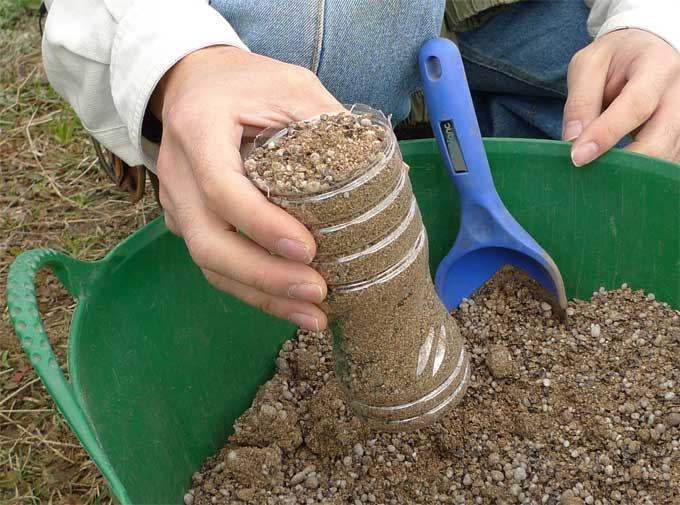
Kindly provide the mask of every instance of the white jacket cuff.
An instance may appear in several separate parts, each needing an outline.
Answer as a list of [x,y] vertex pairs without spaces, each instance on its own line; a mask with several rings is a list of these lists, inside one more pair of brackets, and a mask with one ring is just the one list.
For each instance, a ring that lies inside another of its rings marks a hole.
[[193,51],[210,46],[223,44],[248,49],[227,21],[204,0],[136,0],[120,20],[113,42],[111,56],[111,84],[112,96],[116,109],[126,125],[130,140],[135,150],[142,154],[145,165],[154,171],[157,147],[141,137],[142,123],[149,100],[156,86],[164,74],[179,60]]
[[618,12],[610,12],[608,17],[597,31],[596,38],[616,30],[630,28],[645,30],[659,37],[664,40],[678,51],[680,51],[680,30],[677,25],[680,18],[680,1],[676,4],[662,2],[663,6],[657,4],[653,2],[643,3],[636,7]]

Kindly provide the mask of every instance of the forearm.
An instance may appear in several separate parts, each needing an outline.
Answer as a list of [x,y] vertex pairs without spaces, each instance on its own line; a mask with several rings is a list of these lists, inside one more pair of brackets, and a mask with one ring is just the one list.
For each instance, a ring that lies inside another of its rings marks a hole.
[[157,147],[142,137],[141,130],[144,114],[154,89],[165,73],[182,57],[200,48],[221,44],[232,45],[247,49],[229,24],[203,0],[124,0],[114,5],[110,2],[86,0],[47,1],[48,13],[43,41],[43,60],[48,79],[56,91],[71,104],[86,129],[106,147],[131,165],[144,164],[154,170]]

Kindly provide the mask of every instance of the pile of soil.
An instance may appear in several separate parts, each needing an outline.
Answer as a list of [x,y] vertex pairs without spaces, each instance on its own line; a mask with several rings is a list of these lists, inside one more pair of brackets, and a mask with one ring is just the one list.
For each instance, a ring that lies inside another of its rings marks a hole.
[[409,433],[371,433],[348,409],[332,369],[331,344],[328,334],[300,332],[298,339],[286,342],[276,362],[278,372],[262,387],[249,410],[237,421],[228,446],[212,458],[194,475],[193,488],[185,497],[186,504],[312,504],[555,503],[563,505],[636,503],[645,504],[678,504],[680,484],[680,317],[679,313],[640,290],[634,291],[625,285],[614,291],[598,290],[589,301],[570,301],[568,327],[553,318],[550,306],[533,295],[532,280],[503,271],[474,297],[453,312],[472,352],[473,372],[468,392],[456,409],[433,426]]

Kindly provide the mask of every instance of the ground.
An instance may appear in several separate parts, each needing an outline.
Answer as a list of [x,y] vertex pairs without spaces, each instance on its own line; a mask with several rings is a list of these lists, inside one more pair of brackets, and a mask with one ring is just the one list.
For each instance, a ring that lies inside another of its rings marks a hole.
[[[5,299],[6,278],[10,264],[21,251],[44,247],[55,248],[82,260],[94,260],[102,257],[117,243],[159,214],[149,187],[145,201],[132,205],[127,200],[127,195],[113,186],[99,166],[91,143],[69,106],[50,87],[40,62],[40,38],[36,0],[0,0],[0,503],[108,504],[112,502],[109,490],[94,464],[82,449],[33,370],[16,337],[10,322]],[[52,275],[43,272],[39,275],[37,292],[46,329],[60,362],[64,364],[68,329],[74,303]]]

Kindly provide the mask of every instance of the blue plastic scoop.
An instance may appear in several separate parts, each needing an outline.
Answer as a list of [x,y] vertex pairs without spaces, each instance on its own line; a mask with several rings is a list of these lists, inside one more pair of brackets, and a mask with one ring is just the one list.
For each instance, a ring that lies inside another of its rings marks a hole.
[[425,43],[419,52],[419,66],[428,113],[441,155],[459,194],[461,209],[461,220],[457,238],[451,250],[440,264],[436,272],[435,283],[440,297],[449,310],[459,305],[462,299],[470,296],[505,265],[512,265],[527,273],[547,290],[553,308],[563,320],[566,316],[567,301],[562,277],[554,261],[508,212],[496,191],[485,152],[460,53],[456,45],[447,39],[437,38]]

